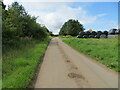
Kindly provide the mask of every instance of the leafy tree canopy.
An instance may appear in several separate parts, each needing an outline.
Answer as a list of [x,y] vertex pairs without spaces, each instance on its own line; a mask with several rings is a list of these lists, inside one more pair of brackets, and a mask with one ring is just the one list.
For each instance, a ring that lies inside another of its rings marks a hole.
[[63,25],[59,33],[61,35],[69,35],[74,36],[78,35],[79,32],[84,30],[83,25],[78,22],[78,20],[75,20],[71,19],[69,20],[63,24]]
[[37,17],[32,16],[27,13],[24,7],[17,2],[12,3],[9,7],[8,5],[8,10],[5,10],[5,6],[6,7],[2,2],[2,28],[3,26],[2,30],[3,44],[8,44],[8,42],[9,42],[13,43],[15,39],[20,39],[22,36],[22,38],[27,37],[37,39],[41,39],[47,37],[49,35],[49,31],[44,25],[44,27],[37,23],[36,21]]

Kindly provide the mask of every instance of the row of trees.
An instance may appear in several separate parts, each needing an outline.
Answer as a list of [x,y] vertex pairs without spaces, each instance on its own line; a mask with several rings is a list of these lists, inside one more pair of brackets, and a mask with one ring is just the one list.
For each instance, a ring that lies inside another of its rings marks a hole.
[[79,32],[84,30],[84,29],[83,25],[78,22],[78,20],[75,20],[71,19],[69,20],[63,24],[63,25],[59,33],[59,35],[68,35],[75,36],[79,34]]
[[47,37],[49,35],[49,31],[48,30],[45,26],[41,26],[40,24],[36,22],[37,17],[32,16],[27,13],[24,7],[17,2],[12,3],[12,5],[8,6],[8,10],[5,9],[6,7],[1,1],[2,5],[2,30],[3,44],[7,44],[10,40],[17,39],[15,38],[20,39],[22,37],[27,37],[31,38],[40,39]]

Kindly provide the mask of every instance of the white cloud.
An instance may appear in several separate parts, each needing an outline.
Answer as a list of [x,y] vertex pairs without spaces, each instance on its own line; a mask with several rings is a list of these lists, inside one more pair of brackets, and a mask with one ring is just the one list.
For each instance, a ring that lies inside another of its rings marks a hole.
[[[87,11],[80,7],[76,8],[73,8],[69,7],[69,5],[62,4],[58,6],[56,10],[51,12],[35,11],[30,11],[29,13],[33,15],[39,16],[38,20],[37,20],[38,22],[43,24],[51,31],[55,34],[58,33],[61,27],[64,23],[65,22],[70,19],[76,19],[82,24],[89,24],[89,25],[95,22],[98,18],[99,17],[105,16],[107,14],[99,14],[95,16],[92,16],[87,13]],[[56,6],[55,2],[54,5],[52,6],[53,8],[55,4]]]
[[3,1],[5,5],[9,5],[13,2],[15,1],[13,0],[3,0]]
[[[70,7],[70,3],[66,3],[60,2],[62,3],[48,2],[44,3],[39,1],[40,0],[34,0],[34,3],[33,1],[32,3],[33,0],[29,1],[31,2],[27,2],[29,0],[27,0],[24,2],[23,0],[19,0],[19,1],[31,15],[38,16],[40,17],[37,19],[37,23],[38,22],[45,25],[47,28],[55,34],[57,34],[59,31],[61,27],[64,23],[65,22],[70,19],[76,19],[81,23],[85,25],[90,25],[97,21],[100,18],[107,15],[107,14],[104,13],[100,14],[99,14],[95,16],[90,15],[86,10],[81,7],[74,8]],[[4,1],[6,2],[4,3],[9,4],[7,0]],[[13,2],[14,0],[9,0],[9,2]],[[17,2],[18,0],[16,0]],[[48,0],[44,0],[46,1]]]
[[101,14],[96,15],[99,17],[102,17],[108,15],[105,13]]

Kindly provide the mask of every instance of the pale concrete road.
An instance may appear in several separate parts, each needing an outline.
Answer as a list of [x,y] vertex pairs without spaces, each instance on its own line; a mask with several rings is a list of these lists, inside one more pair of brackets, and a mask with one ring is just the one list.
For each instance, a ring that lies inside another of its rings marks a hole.
[[45,54],[42,65],[39,72],[35,86],[35,88],[118,88],[118,74],[108,69],[107,68],[86,56],[80,53],[73,49],[69,46],[64,43],[58,38],[53,38],[50,43]]

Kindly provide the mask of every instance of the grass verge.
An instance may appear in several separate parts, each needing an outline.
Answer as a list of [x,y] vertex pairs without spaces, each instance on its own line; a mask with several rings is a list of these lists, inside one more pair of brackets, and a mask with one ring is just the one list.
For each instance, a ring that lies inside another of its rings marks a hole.
[[77,50],[87,55],[88,56],[89,56],[96,60],[105,65],[111,69],[116,70],[114,71],[120,72],[120,71],[118,67],[118,38],[114,38],[102,39],[83,39],[72,37],[68,37],[70,38],[64,38],[63,41]]
[[[3,88],[24,88],[28,87],[29,84],[34,75],[38,65],[43,56],[46,49],[48,45],[48,42],[51,40],[47,38],[42,41],[31,40],[27,40],[27,44],[26,41],[22,40],[23,44],[19,46],[21,46],[21,47],[17,49],[18,48],[14,48],[12,51],[9,47],[8,50],[10,51],[3,53],[3,82],[2,84]],[[7,50],[6,47],[5,49]]]

